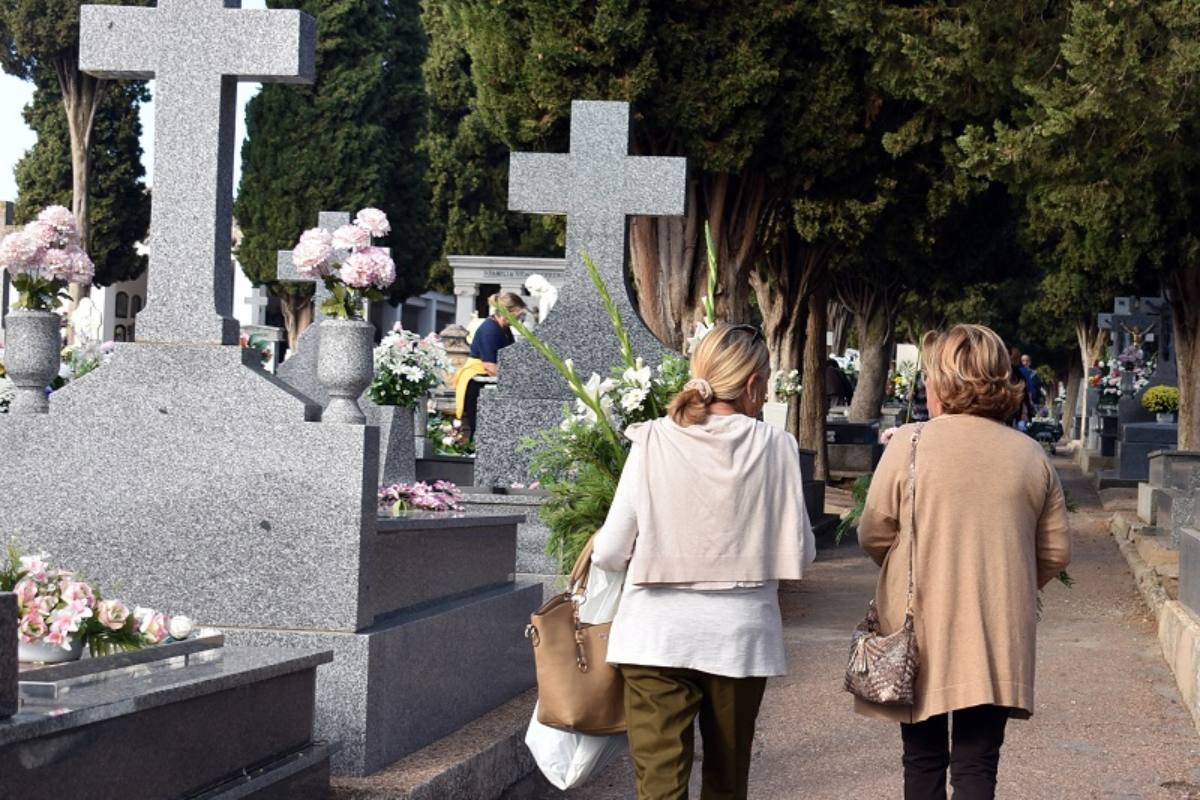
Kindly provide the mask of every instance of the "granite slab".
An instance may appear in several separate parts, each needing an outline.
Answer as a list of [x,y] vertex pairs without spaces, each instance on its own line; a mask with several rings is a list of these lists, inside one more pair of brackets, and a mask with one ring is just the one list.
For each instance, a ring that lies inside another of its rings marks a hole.
[[52,683],[76,679],[154,662],[179,658],[224,647],[224,636],[215,630],[183,641],[170,641],[159,645],[97,657],[90,657],[86,649],[81,660],[57,664],[19,664],[19,679],[21,683],[39,682]]
[[17,627],[18,623],[18,605],[16,595],[12,593],[0,593],[0,719],[8,718],[17,712],[19,704],[17,647],[18,641]]
[[[232,798],[228,787],[249,771],[306,752],[310,765],[327,761],[327,753],[312,750],[313,705],[316,667],[329,661],[331,653],[229,650],[182,669],[114,679],[80,688],[53,700],[27,696],[20,714],[0,724],[0,797],[72,797],[85,785],[87,796],[134,800],[214,794]],[[242,796],[270,796],[243,790],[278,783],[264,780],[255,787],[243,786]],[[310,793],[294,796],[315,798],[323,795]]]
[[1195,615],[1200,617],[1200,529],[1188,527],[1180,530],[1179,553],[1179,602]]

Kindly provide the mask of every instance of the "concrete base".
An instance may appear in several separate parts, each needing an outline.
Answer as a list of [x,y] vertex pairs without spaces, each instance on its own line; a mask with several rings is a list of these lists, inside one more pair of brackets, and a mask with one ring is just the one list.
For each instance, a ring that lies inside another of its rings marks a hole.
[[856,477],[872,473],[880,460],[883,450],[883,446],[878,444],[831,444],[827,445],[830,476],[837,478]]
[[469,492],[465,495],[463,505],[467,510],[482,513],[520,516],[523,521],[517,526],[516,557],[516,572],[520,581],[541,583],[547,587],[549,594],[557,593],[557,589],[561,576],[560,559],[546,552],[550,532],[540,517],[541,506],[545,501],[545,495],[497,494],[478,492]]
[[332,764],[336,774],[359,776],[371,774],[442,737],[530,688],[535,683],[532,651],[522,634],[530,615],[543,602],[540,584],[504,587],[396,618],[358,633],[330,633],[226,628],[230,643],[306,649],[317,647],[334,650],[335,662],[320,673],[317,685],[318,708],[316,734],[340,746]]
[[1081,448],[1076,455],[1076,460],[1082,472],[1088,475],[1093,475],[1101,470],[1112,469],[1117,465],[1115,458],[1107,457],[1100,455],[1099,451],[1095,449]]

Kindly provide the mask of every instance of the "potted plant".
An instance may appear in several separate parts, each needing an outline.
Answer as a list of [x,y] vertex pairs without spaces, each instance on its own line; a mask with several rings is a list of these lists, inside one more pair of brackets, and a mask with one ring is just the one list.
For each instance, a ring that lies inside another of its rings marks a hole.
[[1178,387],[1161,385],[1148,388],[1143,395],[1141,401],[1143,408],[1150,412],[1155,413],[1157,422],[1162,423],[1175,423],[1181,397]]
[[34,221],[0,241],[0,268],[7,271],[18,294],[16,308],[6,318],[5,374],[15,387],[8,404],[9,413],[47,413],[49,407],[46,388],[58,373],[61,344],[61,318],[53,310],[61,299],[69,298],[66,291],[68,284],[90,285],[94,277],[94,265],[80,245],[76,220],[69,210],[61,206],[50,206],[43,210]]
[[369,390],[370,397],[378,406],[402,408],[413,417],[414,451],[418,457],[427,457],[428,398],[431,389],[442,382],[450,368],[447,352],[439,337],[435,333],[422,337],[396,323],[392,331],[385,336],[374,352],[374,364],[375,376]]
[[365,417],[357,401],[372,380],[374,373],[372,359],[374,331],[371,323],[363,319],[365,300],[384,300],[384,291],[395,281],[395,264],[386,250],[373,245],[374,239],[385,236],[391,231],[386,214],[376,208],[359,210],[353,223],[332,231],[316,228],[305,231],[293,251],[293,263],[302,276],[323,282],[331,295],[320,308],[328,318],[321,322],[321,336],[318,357],[318,379],[331,398],[322,416],[322,421],[365,425]]
[[45,554],[20,555],[14,546],[9,546],[7,563],[0,564],[0,591],[12,591],[18,598],[18,660],[25,662],[58,663],[80,659],[85,645],[93,657],[160,644],[169,637],[182,639],[191,634],[192,622],[183,616],[172,619],[152,609],[138,607],[133,609],[120,600],[105,599],[98,588],[75,573],[51,567]]

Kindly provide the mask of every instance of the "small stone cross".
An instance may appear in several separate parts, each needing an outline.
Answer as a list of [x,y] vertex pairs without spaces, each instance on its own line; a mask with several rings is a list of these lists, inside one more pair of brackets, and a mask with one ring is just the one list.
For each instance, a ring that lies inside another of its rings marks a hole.
[[266,319],[266,311],[269,304],[269,298],[265,287],[254,287],[248,297],[244,300],[244,304],[248,306],[250,310],[251,325],[265,325]]
[[241,10],[239,0],[159,0],[157,7],[83,6],[80,12],[79,64],[82,71],[103,78],[156,80],[154,188],[148,294],[150,302],[138,321],[138,339],[151,342],[236,344],[238,325],[232,317],[233,275],[230,263],[236,87],[237,81],[311,83],[315,77],[315,21],[296,10]]

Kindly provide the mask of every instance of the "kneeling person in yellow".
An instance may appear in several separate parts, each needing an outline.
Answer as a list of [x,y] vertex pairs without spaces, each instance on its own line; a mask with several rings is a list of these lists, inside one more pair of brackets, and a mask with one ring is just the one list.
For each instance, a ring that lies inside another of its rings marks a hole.
[[670,416],[631,427],[626,433],[633,443],[605,524],[594,538],[593,562],[603,570],[628,570],[620,604],[611,628],[607,657],[624,675],[629,747],[636,774],[638,800],[686,799],[693,758],[693,722],[698,716],[704,744],[702,800],[746,800],[755,724],[767,677],[786,674],[782,621],[778,599],[778,580],[798,579],[815,556],[813,535],[802,497],[799,453],[796,438],[757,420],[765,400],[770,367],[763,336],[750,326],[720,324],[703,339],[692,357],[692,379],[670,405]]
[[[478,326],[471,344],[470,357],[456,374],[454,380],[456,392],[456,417],[463,421],[469,435],[473,437],[475,433],[479,395],[483,384],[473,379],[483,376],[497,377],[499,351],[515,342],[508,319],[498,311]],[[489,297],[489,306],[493,308],[502,307],[518,318],[525,312],[526,306],[522,298],[514,293],[507,292]]]

